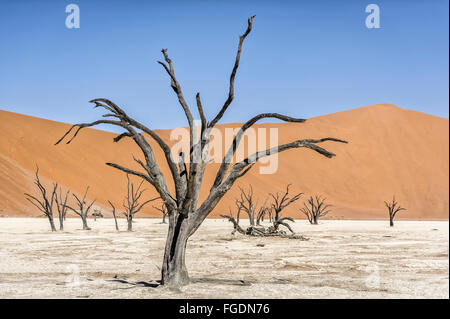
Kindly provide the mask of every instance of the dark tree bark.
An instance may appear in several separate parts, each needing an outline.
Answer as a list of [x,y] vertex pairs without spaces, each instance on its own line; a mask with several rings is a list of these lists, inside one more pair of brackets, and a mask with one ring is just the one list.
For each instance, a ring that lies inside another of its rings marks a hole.
[[118,232],[119,230],[118,223],[117,221],[115,207],[108,199],[108,202],[112,208],[112,212],[114,219],[115,223],[115,227]]
[[52,231],[57,231],[54,223],[53,212],[53,205],[57,196],[57,192],[58,184],[54,182],[51,194],[52,195],[48,195],[46,188],[44,187],[39,178],[39,169],[40,168],[36,167],[35,178],[34,184],[36,185],[39,190],[42,199],[39,199],[36,197],[27,193],[24,193],[26,200],[30,202],[34,206],[38,209],[48,218],[50,225]]
[[95,202],[95,200],[94,200],[88,205],[87,206],[86,197],[89,189],[89,185],[86,189],[86,190],[82,199],[80,201],[80,198],[75,194],[73,194],[78,206],[78,210],[68,206],[66,207],[69,209],[79,216],[80,216],[81,220],[82,220],[83,230],[90,230],[87,223],[87,218],[89,214],[89,212],[92,206]]
[[392,200],[392,202],[384,202],[386,207],[388,208],[390,223],[390,227],[393,227],[394,225],[394,219],[397,213],[402,210],[406,210],[406,209],[401,207],[395,199],[395,195]]
[[232,223],[234,228],[232,234],[233,234],[237,231],[242,234],[245,235],[247,234],[247,231],[244,230],[235,219],[232,214],[231,211],[229,215],[219,215],[222,217],[228,220]]
[[103,218],[104,217],[100,209],[94,209],[94,213],[93,211],[92,216],[94,217],[94,221],[96,221],[97,217],[99,218]]
[[304,207],[300,208],[300,211],[307,216],[308,219],[311,224],[316,225],[318,224],[318,220],[322,217],[326,215],[330,212],[329,208],[333,206],[331,205],[325,204],[326,198],[322,198],[321,196],[314,196],[316,197],[311,196],[307,201],[308,205],[304,202]]
[[145,205],[155,200],[161,197],[154,198],[146,201],[141,204],[139,202],[142,196],[145,191],[145,189],[140,190],[144,181],[143,179],[140,183],[136,189],[134,184],[130,182],[129,174],[126,174],[127,180],[127,194],[125,198],[123,206],[125,210],[124,212],[127,222],[127,230],[132,232],[132,227],[134,215],[140,211]]
[[154,208],[162,213],[162,222],[160,223],[165,224],[166,224],[166,218],[168,214],[168,211],[164,203],[160,206],[162,207],[153,206]]
[[237,221],[239,224],[239,218],[241,211],[245,212],[248,216],[250,225],[255,227],[255,220],[261,212],[261,210],[265,210],[265,204],[258,208],[258,201],[255,199],[253,189],[251,185],[249,185],[249,189],[247,192],[243,189],[239,187],[240,191],[241,191],[240,196],[235,202],[237,209],[237,214],[238,218]]
[[[254,15],[248,21],[247,29],[240,37],[236,56],[230,79],[228,97],[218,113],[211,122],[207,122],[205,116],[199,92],[196,96],[196,105],[201,121],[200,139],[197,138],[194,119],[175,74],[173,62],[169,57],[166,49],[161,50],[165,61],[157,61],[167,73],[170,79],[170,84],[187,119],[190,131],[190,153],[186,154],[189,159],[189,163],[185,163],[183,155],[176,159],[172,158],[170,148],[158,134],[140,122],[128,116],[124,110],[108,99],[100,98],[91,101],[97,107],[104,108],[107,112],[102,119],[89,123],[74,124],[55,144],[62,142],[74,130],[72,137],[68,139],[67,143],[71,142],[83,128],[95,126],[99,124],[108,124],[123,128],[125,132],[117,136],[113,141],[118,142],[124,138],[131,138],[141,150],[144,159],[133,157],[142,170],[134,170],[115,163],[106,163],[111,167],[142,178],[155,188],[168,210],[169,226],[162,270],[162,284],[177,287],[189,283],[189,278],[184,261],[187,240],[198,228],[232,186],[237,179],[245,175],[259,159],[280,152],[295,148],[309,148],[322,155],[331,158],[334,154],[317,145],[328,141],[333,142],[348,143],[346,141],[330,137],[319,139],[302,139],[254,153],[242,161],[231,164],[231,160],[246,130],[258,121],[267,118],[274,118],[289,122],[303,123],[305,119],[298,119],[275,113],[265,113],[255,116],[244,124],[236,135],[231,145],[223,159],[213,184],[205,200],[199,204],[199,195],[208,159],[211,131],[220,120],[234,98],[234,81],[239,65],[243,42],[252,30]],[[170,193],[166,183],[166,177],[161,173],[160,164],[156,160],[153,150],[146,138],[154,139],[163,152],[175,187],[174,194]]]
[[261,225],[261,222],[264,222],[266,215],[269,215],[269,219],[271,222],[271,211],[267,206],[266,208],[265,204],[259,208],[257,213],[257,217],[256,224],[257,226]]
[[289,193],[289,188],[291,184],[286,185],[286,191],[282,194],[278,193],[269,195],[273,198],[273,202],[270,209],[274,212],[273,223],[273,231],[277,231],[279,226],[282,225],[289,229],[293,233],[294,233],[291,228],[286,222],[289,221],[295,221],[291,218],[281,218],[281,213],[283,209],[284,209],[293,203],[298,200],[303,193],[298,193],[291,197]]
[[56,205],[57,203],[58,214],[60,229],[62,232],[64,229],[64,222],[66,217],[67,209],[67,200],[69,196],[70,192],[68,189],[63,198],[62,189],[60,186],[59,191],[59,195],[56,194],[55,199]]

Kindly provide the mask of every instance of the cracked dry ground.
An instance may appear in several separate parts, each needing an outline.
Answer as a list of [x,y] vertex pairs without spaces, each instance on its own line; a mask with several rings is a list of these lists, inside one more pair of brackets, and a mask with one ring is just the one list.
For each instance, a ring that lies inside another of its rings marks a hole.
[[[274,238],[251,238],[240,235],[231,235],[232,225],[225,220],[207,219],[188,243],[186,262],[193,283],[177,291],[158,286],[167,226],[160,223],[160,219],[136,219],[133,232],[115,231],[113,219],[88,220],[92,231],[81,231],[81,219],[72,218],[66,220],[66,232],[51,233],[46,218],[0,218],[0,298],[7,298],[449,298],[449,221],[397,221],[394,228],[390,228],[387,221],[353,221],[325,220],[316,226],[309,225],[306,220],[297,220],[293,225],[294,230],[308,237],[308,241]],[[126,230],[125,220],[119,219],[120,228]],[[72,284],[77,277],[79,285]]]

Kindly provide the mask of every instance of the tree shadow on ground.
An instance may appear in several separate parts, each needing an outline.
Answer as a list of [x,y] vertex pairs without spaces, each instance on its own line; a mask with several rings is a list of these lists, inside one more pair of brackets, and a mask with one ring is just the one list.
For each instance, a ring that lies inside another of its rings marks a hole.
[[[219,278],[190,278],[190,284],[203,283],[211,284],[209,283],[218,284],[228,285],[247,286],[251,286],[251,282],[244,280],[223,279]],[[128,289],[138,287],[158,288],[158,287],[162,286],[161,280],[150,281],[148,282],[142,281],[134,282],[122,279],[110,279],[105,281],[107,281],[120,283],[130,285],[130,287],[118,288],[119,289]]]

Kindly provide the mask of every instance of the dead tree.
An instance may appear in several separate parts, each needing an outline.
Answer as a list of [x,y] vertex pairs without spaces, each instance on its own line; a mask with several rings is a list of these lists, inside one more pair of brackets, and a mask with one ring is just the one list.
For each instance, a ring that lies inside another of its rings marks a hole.
[[230,221],[233,225],[233,230],[231,234],[233,235],[237,232],[236,231],[244,235],[248,234],[247,233],[247,231],[242,228],[239,224],[239,220],[234,218],[232,211],[229,208],[229,215],[225,215],[221,214],[220,216]]
[[94,217],[94,221],[96,221],[97,217],[99,218],[103,218],[104,217],[100,209],[96,208],[98,209],[94,209],[94,213],[93,211],[92,216]]
[[108,199],[108,202],[112,208],[112,212],[114,219],[115,223],[115,227],[118,232],[119,230],[118,223],[117,221],[115,209],[115,207]]
[[[212,130],[221,119],[234,99],[234,85],[236,73],[239,66],[243,42],[252,30],[254,15],[248,21],[247,30],[240,36],[236,56],[230,78],[228,96],[220,110],[214,118],[208,122],[204,114],[200,94],[196,93],[196,104],[201,123],[199,138],[191,109],[185,99],[181,86],[176,77],[173,63],[167,53],[167,49],[161,50],[165,61],[158,61],[170,77],[170,84],[187,119],[189,127],[189,154],[185,154],[190,163],[185,163],[183,156],[172,158],[170,146],[156,132],[130,116],[118,105],[105,98],[98,98],[90,101],[107,112],[97,121],[73,125],[56,143],[57,144],[67,138],[67,143],[71,142],[83,128],[95,126],[101,124],[107,124],[123,128],[125,132],[115,137],[113,141],[118,142],[125,138],[131,138],[142,151],[142,158],[132,157],[141,169],[139,170],[128,168],[116,163],[105,164],[129,174],[141,177],[154,187],[168,209],[169,227],[161,270],[162,276],[161,281],[163,285],[178,287],[190,283],[185,261],[186,243],[237,180],[248,172],[258,160],[264,157],[296,148],[307,148],[329,158],[336,155],[317,145],[326,142],[348,143],[346,141],[330,137],[318,139],[301,139],[254,153],[243,160],[232,163],[234,155],[246,131],[261,119],[273,118],[289,122],[303,123],[305,120],[274,113],[264,113],[257,115],[246,122],[236,134],[223,159],[212,186],[203,202],[199,202],[199,194],[204,178],[204,173],[209,160],[208,156]],[[166,163],[158,163],[152,147],[147,138],[153,139],[164,154]],[[168,165],[175,192],[170,192],[166,182],[166,177],[161,173],[160,165]],[[74,131],[72,137],[67,137]]]
[[56,231],[53,216],[53,206],[55,199],[56,195],[56,191],[58,187],[58,183],[54,183],[52,188],[51,195],[48,194],[46,188],[41,182],[39,178],[39,169],[40,168],[36,167],[35,178],[34,184],[38,187],[42,199],[39,199],[36,197],[27,193],[23,193],[28,201],[37,208],[48,218],[52,231]]
[[273,202],[271,206],[271,211],[272,209],[274,215],[273,222],[273,226],[271,230],[274,232],[278,231],[279,226],[282,225],[289,229],[290,233],[294,233],[293,231],[287,222],[288,221],[294,222],[293,218],[287,217],[282,218],[281,215],[282,210],[293,203],[298,200],[303,193],[298,193],[291,197],[289,193],[289,188],[291,184],[286,185],[286,191],[282,194],[278,192],[275,194],[269,194],[273,198]]
[[70,192],[68,189],[63,198],[62,188],[60,186],[59,190],[59,194],[60,195],[56,194],[55,199],[55,201],[57,205],[60,228],[61,231],[65,230],[64,229],[64,220],[65,222],[68,207],[67,206],[67,202]]
[[266,217],[267,214],[271,223],[272,221],[272,214],[271,209],[265,206],[265,203],[263,206],[259,207],[257,214],[256,224],[257,226],[261,225],[261,221],[262,223]]
[[160,206],[162,207],[153,206],[153,208],[154,208],[162,213],[162,222],[160,223],[165,224],[166,224],[166,218],[168,214],[168,211],[164,203]]
[[257,202],[254,197],[254,193],[251,184],[248,191],[247,192],[239,186],[240,192],[241,190],[240,196],[235,202],[237,209],[237,214],[238,218],[237,222],[239,223],[239,219],[240,213],[241,211],[245,212],[248,216],[249,220],[249,224],[252,226],[255,226],[255,217],[256,217],[258,213]]
[[154,200],[159,199],[159,197],[154,198],[146,201],[141,204],[140,205],[139,201],[142,195],[145,191],[145,189],[141,189],[144,180],[141,181],[136,189],[135,188],[134,184],[130,182],[129,174],[126,174],[127,180],[127,194],[124,201],[123,206],[125,210],[124,214],[126,218],[127,222],[127,230],[132,232],[132,226],[134,215],[140,211],[145,205]]
[[[238,209],[237,214],[238,218],[241,209],[249,215],[250,225],[246,230],[236,228],[239,226],[239,221],[234,218],[232,212],[228,215],[221,215],[221,217],[228,219],[234,226],[233,234],[237,231],[244,234],[254,236],[275,236],[288,237],[284,231],[279,230],[280,225],[285,226],[291,233],[293,237],[300,238],[295,233],[287,222],[289,221],[294,222],[294,219],[290,217],[281,217],[281,211],[285,208],[299,199],[302,193],[298,193],[292,197],[289,196],[289,183],[284,194],[277,193],[275,194],[270,194],[274,200],[274,202],[270,208],[266,207],[266,203],[258,208],[257,202],[254,198],[253,190],[250,185],[248,193],[241,188],[240,199],[236,200],[236,204]],[[264,218],[265,214],[270,214],[270,218],[272,225],[266,229],[265,227],[261,226],[261,220]],[[272,219],[272,210],[274,216]],[[256,226],[255,223],[255,215],[256,217]]]
[[318,219],[326,215],[330,212],[329,208],[333,205],[325,204],[326,198],[322,198],[321,196],[316,195],[315,197],[311,196],[307,201],[308,205],[305,203],[303,203],[304,207],[300,208],[300,211],[307,216],[308,219],[311,224],[316,225],[318,224]]
[[390,226],[393,227],[394,225],[394,219],[397,213],[402,210],[406,210],[406,208],[401,207],[395,199],[395,195],[392,200],[392,202],[384,202],[386,207],[388,208],[390,222]]
[[95,201],[95,199],[88,205],[87,206],[86,197],[89,189],[89,185],[86,189],[86,190],[82,199],[80,200],[78,196],[75,194],[73,194],[78,206],[78,210],[68,206],[67,207],[80,217],[82,219],[83,229],[84,230],[90,230],[90,229],[87,224],[87,219],[89,212],[90,208],[91,208]]

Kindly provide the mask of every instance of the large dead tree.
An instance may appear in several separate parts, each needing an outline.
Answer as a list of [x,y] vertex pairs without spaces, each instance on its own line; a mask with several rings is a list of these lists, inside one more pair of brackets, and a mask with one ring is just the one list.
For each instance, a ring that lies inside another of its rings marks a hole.
[[127,230],[132,232],[132,226],[134,215],[140,211],[147,204],[155,200],[160,198],[158,197],[154,198],[146,201],[140,204],[140,200],[146,189],[141,189],[144,180],[141,181],[136,189],[135,185],[130,181],[129,175],[126,173],[127,181],[127,194],[124,201],[123,206],[125,210],[124,212],[127,222]]
[[326,204],[326,198],[321,197],[320,195],[316,195],[315,197],[311,196],[310,197],[307,202],[308,203],[303,203],[304,207],[300,208],[300,211],[307,216],[308,219],[311,224],[316,225],[318,224],[318,220],[322,217],[326,215],[330,212],[330,207],[332,207],[332,205]]
[[[240,60],[243,42],[252,30],[254,15],[248,21],[247,29],[240,37],[235,60],[229,82],[228,97],[215,117],[208,122],[203,111],[200,93],[196,93],[196,104],[201,123],[200,138],[197,137],[193,114],[184,96],[181,86],[176,77],[173,61],[168,57],[167,49],[161,50],[165,61],[158,61],[170,77],[170,84],[187,119],[190,135],[189,146],[189,163],[185,164],[182,156],[172,159],[170,147],[157,133],[140,122],[132,118],[120,107],[108,99],[100,98],[91,101],[97,107],[107,110],[101,119],[88,123],[75,124],[55,143],[58,144],[66,138],[69,144],[83,128],[104,124],[108,124],[123,128],[124,132],[114,138],[115,143],[130,137],[142,151],[143,159],[132,157],[142,170],[131,169],[115,163],[105,163],[109,166],[144,179],[154,187],[164,202],[169,212],[169,226],[162,268],[162,284],[176,287],[190,283],[185,263],[186,243],[235,182],[252,168],[258,160],[266,156],[296,148],[308,148],[326,157],[330,158],[336,155],[317,145],[326,142],[337,142],[346,143],[346,141],[330,137],[319,139],[301,139],[254,153],[242,160],[232,163],[235,152],[245,132],[259,120],[270,118],[291,122],[301,123],[305,120],[274,113],[262,113],[252,118],[243,125],[235,136],[223,159],[212,186],[205,200],[199,204],[199,195],[208,159],[211,131],[221,119],[234,99],[234,83]],[[174,192],[170,192],[166,180],[167,176],[163,175],[152,148],[148,142],[149,138],[154,140],[164,154],[174,186]],[[67,137],[74,131],[72,137]]]
[[50,194],[48,193],[46,188],[41,182],[39,176],[39,168],[36,166],[35,179],[34,183],[40,191],[41,199],[32,195],[28,193],[24,193],[27,201],[28,201],[37,208],[48,218],[52,231],[56,231],[53,215],[53,205],[55,201],[57,188],[58,188],[58,184],[54,182],[52,190]]
[[390,222],[390,226],[393,227],[394,225],[394,219],[397,213],[402,210],[406,210],[406,208],[401,207],[395,199],[395,195],[392,200],[392,202],[384,202],[386,207],[388,208]]
[[57,194],[56,193],[55,200],[57,206],[58,214],[60,229],[62,232],[64,229],[64,220],[65,222],[68,207],[67,206],[67,202],[70,192],[68,189],[64,196],[63,195],[62,189],[60,186],[59,190],[59,194]]
[[87,218],[89,214],[89,212],[92,206],[95,202],[95,198],[90,204],[87,204],[86,199],[87,194],[89,189],[89,185],[86,189],[86,190],[82,199],[81,199],[75,194],[73,194],[74,199],[75,198],[78,208],[79,209],[75,209],[70,206],[67,206],[67,208],[74,212],[76,214],[81,218],[83,226],[83,230],[90,230],[87,223]]
[[162,206],[161,207],[153,206],[153,208],[154,208],[160,212],[162,213],[162,222],[160,223],[165,224],[166,224],[166,218],[168,214],[168,211],[164,203],[160,205]]

